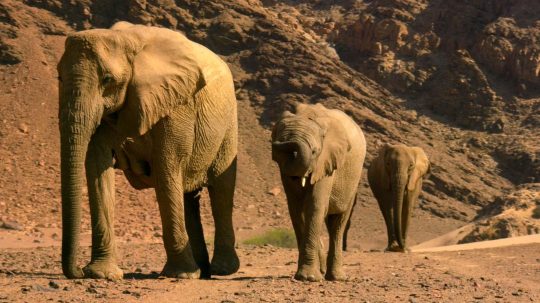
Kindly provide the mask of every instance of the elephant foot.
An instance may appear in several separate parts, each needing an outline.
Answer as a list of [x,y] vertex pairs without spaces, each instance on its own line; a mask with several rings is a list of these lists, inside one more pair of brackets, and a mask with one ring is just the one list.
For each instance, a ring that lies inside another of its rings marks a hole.
[[171,278],[188,279],[195,279],[200,277],[200,269],[194,263],[189,265],[181,265],[177,262],[173,262],[167,261],[160,275]]
[[347,277],[344,272],[340,269],[341,270],[333,270],[326,273],[325,278],[326,280],[333,281],[343,281],[347,280]]
[[221,276],[229,275],[233,274],[237,272],[240,266],[240,262],[237,254],[233,246],[227,249],[215,249],[211,264],[211,274]]
[[98,261],[89,263],[86,267],[83,268],[84,278],[100,279],[119,280],[123,278],[123,272],[114,262],[110,261]]
[[314,266],[300,266],[294,277],[296,280],[314,282],[321,281],[322,279],[322,275],[319,268],[318,268]]
[[397,245],[393,245],[388,247],[385,249],[385,252],[396,252],[409,253],[410,251],[410,249],[406,247],[404,248]]
[[404,251],[403,248],[396,243],[393,243],[389,245],[388,246],[385,250],[385,252],[402,252]]

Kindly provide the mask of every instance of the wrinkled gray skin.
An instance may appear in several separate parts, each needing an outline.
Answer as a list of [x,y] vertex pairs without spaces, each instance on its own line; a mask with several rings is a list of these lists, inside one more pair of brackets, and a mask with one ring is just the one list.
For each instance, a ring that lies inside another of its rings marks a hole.
[[378,202],[380,208],[384,218],[387,229],[388,241],[387,251],[404,252],[409,250],[406,242],[412,211],[417,202],[418,197],[421,191],[423,178],[427,178],[430,170],[430,163],[426,155],[422,149],[418,147],[410,147],[403,145],[385,145],[379,152],[378,156],[373,160],[368,170],[368,180],[373,193]]
[[[124,273],[116,264],[114,226],[114,167],[123,170],[130,184],[137,189],[155,187],[163,228],[163,239],[168,258],[161,275],[182,278],[209,277],[211,273],[219,275],[232,274],[238,270],[239,261],[234,248],[235,239],[232,221],[233,196],[236,176],[237,136],[236,102],[232,76],[226,64],[216,55],[202,46],[190,41],[181,34],[167,29],[134,25],[122,21],[109,29],[96,29],[71,34],[67,37],[64,53],[58,65],[60,107],[62,211],[63,230],[62,251],[62,272],[69,278],[96,278],[121,279]],[[92,224],[92,251],[90,263],[82,269],[77,266],[82,194],[85,170],[88,189]],[[210,265],[200,219],[198,193],[204,186],[208,187],[216,227],[214,256]]]
[[[298,268],[294,279],[312,281],[320,281],[324,273],[327,280],[342,280],[346,278],[342,268],[342,247],[343,235],[352,210],[366,152],[365,138],[359,126],[342,111],[326,109],[322,104],[311,105],[297,104],[295,114],[286,111],[274,127],[272,135],[272,156],[279,166],[282,180],[288,202],[288,206],[299,249]],[[325,257],[320,239],[322,228],[325,222],[330,236],[328,258]]]

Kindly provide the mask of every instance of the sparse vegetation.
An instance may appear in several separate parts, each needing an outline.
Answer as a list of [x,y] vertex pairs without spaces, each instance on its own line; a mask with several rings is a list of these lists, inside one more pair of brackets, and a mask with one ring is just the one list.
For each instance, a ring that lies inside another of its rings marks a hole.
[[250,245],[262,246],[267,244],[278,247],[289,248],[296,248],[297,246],[295,235],[293,231],[289,229],[281,228],[269,230],[263,234],[249,239],[242,243]]

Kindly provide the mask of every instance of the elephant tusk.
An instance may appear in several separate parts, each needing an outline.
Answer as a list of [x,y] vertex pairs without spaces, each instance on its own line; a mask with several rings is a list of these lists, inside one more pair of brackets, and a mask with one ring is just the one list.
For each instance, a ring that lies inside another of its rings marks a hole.
[[306,178],[306,177],[302,177],[301,183],[303,188],[304,186],[305,188]]

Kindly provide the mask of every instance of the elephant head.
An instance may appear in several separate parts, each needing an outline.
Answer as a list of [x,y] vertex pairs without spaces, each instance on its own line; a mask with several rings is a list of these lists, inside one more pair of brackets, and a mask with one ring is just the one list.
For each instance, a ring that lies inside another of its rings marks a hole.
[[272,159],[278,163],[283,175],[300,179],[303,187],[307,178],[312,185],[323,177],[332,175],[334,170],[341,166],[345,158],[345,153],[350,150],[351,146],[343,126],[326,114],[327,109],[321,103],[313,107],[309,107],[303,104],[297,104],[295,114],[285,110],[280,119],[273,128],[272,137]]
[[[417,147],[408,147],[404,145],[385,145],[381,152],[384,156],[384,169],[387,176],[387,182],[388,189],[391,194],[393,209],[393,224],[397,242],[401,247],[405,247],[402,230],[402,210],[404,203],[404,199],[410,200],[413,195],[409,194],[420,186],[422,177],[427,178],[430,168],[430,163],[426,155],[423,150]],[[404,207],[412,207],[414,201],[405,201],[407,205]]]
[[110,29],[96,29],[69,34],[65,43],[65,51],[58,64],[59,84],[59,122],[61,138],[61,173],[63,230],[62,259],[63,273],[70,278],[83,277],[82,272],[76,265],[81,206],[81,189],[83,185],[83,167],[90,140],[100,123],[108,123],[123,137],[134,137],[144,134],[159,120],[169,114],[174,107],[191,102],[194,94],[206,84],[207,67],[198,64],[202,60],[192,60],[198,56],[204,56],[193,49],[192,43],[179,33],[164,29],[133,25],[126,22],[119,22]]

